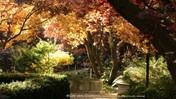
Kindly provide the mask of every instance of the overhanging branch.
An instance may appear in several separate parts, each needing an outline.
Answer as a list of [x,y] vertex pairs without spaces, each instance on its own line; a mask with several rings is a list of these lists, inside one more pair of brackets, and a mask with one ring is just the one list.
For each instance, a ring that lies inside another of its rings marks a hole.
[[24,29],[25,25],[27,21],[38,9],[34,10],[32,12],[28,13],[28,14],[23,22],[21,27],[19,33],[8,39],[6,42],[7,43],[13,39],[14,39],[20,35]]

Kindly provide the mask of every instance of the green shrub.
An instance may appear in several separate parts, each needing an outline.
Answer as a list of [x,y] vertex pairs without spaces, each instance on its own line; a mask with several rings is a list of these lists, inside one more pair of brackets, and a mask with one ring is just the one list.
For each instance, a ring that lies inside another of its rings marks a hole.
[[70,93],[69,83],[66,76],[62,75],[58,76],[59,75],[42,75],[37,77],[27,79],[23,81],[19,81],[8,83],[4,83],[0,85],[0,92],[4,95],[8,96],[9,98],[7,99],[67,99],[70,97],[66,97],[68,93],[69,95]]
[[[131,64],[131,66],[127,67],[125,71],[124,72],[124,76],[123,76],[126,81],[131,82],[132,82],[133,85],[132,86],[125,95],[130,96],[136,96],[134,99],[138,99],[140,97],[136,97],[139,96],[145,96],[146,99],[176,99],[176,88],[174,85],[173,80],[172,80],[167,68],[167,66],[163,58],[162,57],[157,60],[157,61],[152,57],[150,61],[149,74],[149,87],[147,87],[145,86],[146,66],[145,60],[139,60]],[[131,99],[131,97],[125,97],[125,99],[127,98]]]
[[[123,75],[124,73],[123,77],[125,81],[126,80],[128,81],[126,82],[139,83],[145,82],[146,76],[145,78],[146,73],[145,75],[146,71],[146,64],[145,60],[137,60],[137,61],[132,63],[124,70]],[[167,68],[166,62],[164,62],[164,58],[160,57],[162,58],[160,58],[156,61],[153,57],[151,57],[150,62],[149,72],[150,82],[155,83],[156,79],[159,79],[164,76],[170,75]]]
[[[132,95],[138,96],[137,95],[145,96],[146,99],[175,99],[176,97],[176,86],[174,86],[174,84],[171,78],[169,77],[164,76],[157,80],[157,81],[159,81],[154,84],[150,84],[150,86],[146,88],[145,85],[146,84],[139,84],[131,87],[125,95],[129,96]],[[138,97],[135,98],[138,99]],[[128,98],[131,99],[130,97]]]
[[42,64],[42,60],[48,56],[51,52],[56,50],[56,46],[54,46],[54,45],[44,41],[40,41],[36,46],[37,47],[29,45],[25,43],[20,44],[22,45],[17,45],[12,47],[13,54],[12,55],[15,62],[15,66],[17,71],[22,72],[29,72],[33,73],[40,72],[45,72],[45,70],[48,70],[47,64]]
[[65,66],[72,65],[74,62],[74,57],[67,52],[60,51],[56,51],[57,45],[54,45],[44,41],[40,41],[35,47],[33,46],[27,45],[29,44],[23,43],[23,44],[19,46],[15,46],[12,48],[13,52],[13,56],[15,63],[16,71],[21,72],[38,73],[53,73],[55,67],[57,68],[61,68]]

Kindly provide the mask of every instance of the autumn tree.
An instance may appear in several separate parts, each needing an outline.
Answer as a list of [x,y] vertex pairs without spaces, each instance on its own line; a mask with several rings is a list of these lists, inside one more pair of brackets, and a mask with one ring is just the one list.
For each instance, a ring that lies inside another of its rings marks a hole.
[[[107,2],[105,4],[103,1],[89,0],[82,1],[78,0],[71,0],[73,1],[65,0],[40,0],[32,1],[22,0],[27,3],[33,5],[37,7],[42,7],[42,8],[41,12],[50,11],[48,12],[54,13],[55,17],[50,20],[44,25],[45,31],[45,35],[48,36],[55,38],[60,38],[65,39],[69,38],[68,42],[80,41],[82,41],[77,39],[86,38],[85,31],[90,31],[92,36],[94,34],[98,36],[100,31],[107,32],[113,31],[119,33],[117,33],[123,41],[127,41],[132,43],[134,45],[138,46],[140,45],[138,40],[136,36],[135,38],[132,37],[135,33],[134,34],[129,31],[128,30],[132,27],[127,26],[131,24],[125,24],[126,28],[128,27],[129,28],[125,30],[121,28],[124,26],[125,21],[121,21],[121,18],[118,19],[119,15],[114,11],[113,10]],[[66,9],[65,12],[59,11],[59,7],[63,9]],[[103,34],[109,34],[107,33],[100,33],[100,35]],[[57,12],[55,11],[63,13],[62,14],[56,13]],[[111,29],[112,24],[114,29],[115,30]],[[129,37],[133,38],[132,40],[130,41]],[[119,23],[124,22],[123,25]],[[84,24],[84,21],[86,21],[86,24]],[[77,25],[74,24],[78,23],[77,24]]]
[[[26,4],[32,5],[36,8],[41,8],[38,12],[38,14],[44,13],[48,13],[52,16],[57,16],[49,22],[53,24],[53,28],[51,24],[51,26],[46,25],[46,29],[45,33],[47,34],[47,29],[48,31],[48,35],[52,34],[54,38],[58,36],[64,38],[68,38],[73,37],[71,41],[77,41],[74,39],[79,39],[83,36],[84,38],[85,32],[84,27],[83,27],[79,27],[79,25],[74,25],[71,23],[81,23],[82,26],[82,22],[81,22],[76,19],[84,18],[84,16],[88,13],[86,12],[94,11],[98,11],[95,13],[100,13],[100,15],[104,15],[103,16],[101,20],[103,24],[105,24],[112,23],[108,21],[109,16],[113,13],[109,13],[109,9],[111,8],[106,0],[86,0],[82,1],[78,0],[28,0],[22,0],[22,2],[26,2]],[[148,18],[148,16],[153,15],[155,15],[155,13],[151,13],[154,8],[150,7],[152,5],[156,7],[157,4],[146,5],[150,0],[146,2],[144,2],[141,6],[141,1],[137,0],[131,0],[136,3],[135,4],[131,3],[128,1],[121,1],[119,0],[112,4],[114,5],[118,2],[119,6],[115,7],[118,12],[125,18],[137,27],[139,26],[142,31],[144,35],[147,39],[152,41],[157,42],[156,44],[153,44],[158,51],[160,52],[159,47],[160,49],[164,46],[158,46],[157,44],[158,42],[159,44],[158,39],[149,33],[147,33],[153,31],[153,29],[149,26],[151,26],[147,21],[147,24],[144,20],[144,19],[150,22],[155,22],[153,21],[155,17],[155,16]],[[124,24],[123,24],[119,27],[115,28],[115,32],[113,31],[115,34],[117,31],[122,34],[118,34],[123,41],[128,42],[139,47],[140,46],[144,44],[139,40],[140,36],[133,37],[133,39],[124,38],[127,36],[128,38],[136,33],[135,31],[131,32],[130,32],[125,27],[126,31],[122,29]],[[130,11],[132,10],[132,12],[128,12],[124,12],[124,11],[128,11],[127,9],[126,2],[131,7],[136,9],[138,9],[133,11],[132,9],[129,10]],[[78,17],[70,17],[70,16],[69,12],[74,12],[74,14]],[[101,31],[102,26],[104,29],[104,25],[98,23],[99,26]],[[117,44],[113,44],[115,47],[111,49],[115,52],[117,50],[115,49]],[[88,35],[92,36],[96,32],[92,32],[86,36],[89,37]],[[100,32],[98,29],[97,34],[99,31],[99,33],[107,35],[106,33]],[[117,21],[119,19],[114,17],[113,21]],[[169,26],[168,29],[173,29],[174,26]],[[76,32],[77,32],[79,36],[72,34]],[[93,44],[97,43],[95,42],[94,42],[90,45],[95,47]],[[158,29],[158,25],[151,24],[155,26],[152,26],[152,27],[157,26]],[[103,5],[102,11],[98,8],[101,8]],[[113,39],[114,37],[116,42],[116,36],[113,36]],[[89,26],[93,26],[93,28],[95,28],[93,24]],[[112,31],[108,31],[108,33],[112,33]],[[80,35],[81,31],[84,35]],[[142,47],[144,51],[146,47]],[[134,13],[133,12],[139,12],[138,14]],[[169,20],[173,19],[173,17],[172,16]],[[68,26],[67,28],[63,27],[67,25]],[[145,43],[146,40],[141,41]],[[120,17],[119,16],[118,13],[116,16]],[[114,2],[114,1],[110,1],[111,3]],[[120,13],[119,9],[122,10]],[[140,12],[140,11],[145,11],[141,13]],[[19,4],[21,3],[17,0]],[[173,49],[171,47],[172,51],[173,53]],[[112,53],[111,53],[113,55],[117,55]],[[136,16],[134,17],[136,18],[132,17],[131,16]],[[134,24],[134,23],[138,23],[139,24]],[[68,22],[67,18],[69,18]],[[58,25],[58,28],[54,28],[57,27]],[[120,6],[121,3],[122,6]],[[145,12],[146,9],[147,12]],[[173,14],[170,15],[173,16]],[[101,12],[104,11],[103,13]],[[130,26],[129,29],[131,28]],[[90,29],[93,30],[95,29]]]
[[132,26],[123,19],[106,3],[107,4],[97,6],[88,13],[83,16],[80,16],[77,12],[65,14],[60,14],[56,15],[53,19],[47,21],[49,22],[44,26],[45,30],[44,33],[46,37],[63,40],[70,44],[74,46],[83,43],[85,44],[87,49],[87,53],[89,57],[90,62],[92,63],[93,69],[97,77],[100,78],[104,72],[103,68],[105,64],[104,65],[104,61],[108,58],[112,58],[112,68],[109,79],[109,84],[112,84],[112,82],[115,78],[120,67],[120,60],[118,60],[119,55],[117,55],[117,43],[119,43],[121,38],[121,43],[123,42],[127,42],[133,44],[133,46],[138,46],[136,47],[142,48],[143,51],[146,51],[145,40],[141,42],[142,35],[139,35],[139,31]]
[[[103,7],[103,8],[90,12],[87,15],[86,14],[88,27],[87,28],[90,33],[88,33],[87,37],[84,44],[86,45],[90,62],[92,63],[94,70],[96,70],[96,75],[102,76],[101,75],[102,72],[103,74],[103,68],[101,71],[101,67],[104,67],[105,64],[104,63],[107,58],[110,58],[112,63],[112,68],[109,77],[108,83],[111,85],[113,81],[116,77],[117,76],[117,72],[121,70],[121,60],[120,60],[123,55],[124,54],[122,49],[124,48],[125,43],[130,43],[130,44],[139,48],[144,52],[147,53],[150,46],[146,46],[147,40],[143,38],[143,35],[140,35],[138,30],[126,21],[121,17],[113,12],[113,11],[112,7],[111,10],[104,8],[109,5],[108,4],[104,6]],[[99,68],[99,71],[96,69]]]
[[[141,49],[145,52],[148,52],[148,47],[152,47],[150,46],[146,46],[147,40],[143,38],[143,35],[140,35],[138,30],[126,21],[116,13],[112,7],[110,7],[108,3],[103,3],[103,2],[98,5],[100,6],[96,6],[96,9],[91,11],[87,14],[86,13],[85,17],[87,20],[87,31],[91,31],[88,33],[84,43],[86,45],[90,62],[91,62],[95,71],[96,75],[98,75],[97,77],[101,76],[103,72],[104,61],[109,57],[111,59],[112,63],[112,70],[111,70],[108,82],[110,84],[112,84],[113,80],[115,79],[117,75],[117,71],[119,71],[121,67],[121,62],[120,58],[123,54],[123,51],[120,50],[124,47],[122,43],[129,43]],[[99,68],[99,71],[96,69]]]

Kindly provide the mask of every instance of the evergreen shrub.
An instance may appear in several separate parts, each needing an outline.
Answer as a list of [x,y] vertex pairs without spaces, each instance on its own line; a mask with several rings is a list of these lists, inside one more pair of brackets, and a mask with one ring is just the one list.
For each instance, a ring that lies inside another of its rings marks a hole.
[[55,75],[51,74],[53,75],[42,75],[26,79],[23,81],[13,81],[9,83],[2,83],[0,86],[0,94],[1,92],[0,98],[4,97],[5,95],[7,98],[8,99],[69,99],[69,97],[65,97],[69,94],[70,94],[69,81],[68,81],[66,76],[64,75]]

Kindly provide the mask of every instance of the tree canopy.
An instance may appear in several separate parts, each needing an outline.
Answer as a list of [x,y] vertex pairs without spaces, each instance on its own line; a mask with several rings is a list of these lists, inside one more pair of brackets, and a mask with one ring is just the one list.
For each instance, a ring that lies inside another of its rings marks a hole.
[[[11,47],[10,46],[17,41],[23,40],[32,41],[39,36],[40,33],[44,33],[45,37],[50,37],[56,39],[65,40],[73,45],[77,45],[85,42],[85,38],[88,37],[88,32],[90,32],[91,36],[95,38],[93,44],[94,48],[98,41],[102,43],[99,39],[103,33],[113,33],[113,38],[119,38],[123,41],[131,44],[140,48],[145,52],[149,52],[149,48],[153,48],[150,51],[156,52],[157,51],[165,58],[168,64],[168,68],[176,84],[176,31],[175,10],[176,6],[175,0],[4,0],[0,2],[0,46],[3,48]],[[131,24],[127,23],[128,20]]]

